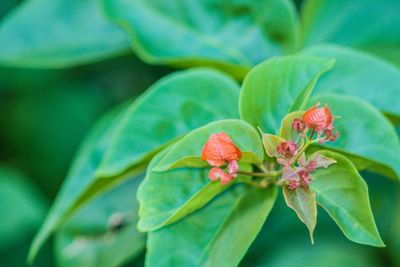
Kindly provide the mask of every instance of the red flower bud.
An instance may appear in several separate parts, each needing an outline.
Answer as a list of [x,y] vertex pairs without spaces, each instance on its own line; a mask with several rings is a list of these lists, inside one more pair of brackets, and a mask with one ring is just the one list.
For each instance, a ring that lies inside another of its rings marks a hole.
[[234,160],[238,161],[242,156],[240,149],[236,146],[234,144],[229,136],[226,133],[222,132],[217,134],[212,134],[209,139],[204,146],[202,150],[202,159],[207,161],[211,166],[219,167],[230,161]]
[[276,151],[283,156],[287,158],[290,158],[294,156],[297,152],[297,147],[296,143],[292,141],[287,141],[289,142],[283,142],[279,144],[276,148]]
[[299,174],[301,184],[305,187],[308,187],[309,186],[311,182],[311,178],[310,173],[306,170],[299,170],[298,172],[298,176]]
[[295,131],[299,132],[303,132],[306,127],[305,123],[300,119],[296,118],[297,119],[294,119],[292,123],[292,127]]
[[318,104],[312,107],[305,112],[302,117],[302,121],[306,124],[307,127],[318,132],[319,133],[321,133],[324,128],[328,128],[329,130],[332,126],[333,122],[333,117],[329,108],[327,104],[326,103],[325,108],[318,108],[319,106],[319,102]]

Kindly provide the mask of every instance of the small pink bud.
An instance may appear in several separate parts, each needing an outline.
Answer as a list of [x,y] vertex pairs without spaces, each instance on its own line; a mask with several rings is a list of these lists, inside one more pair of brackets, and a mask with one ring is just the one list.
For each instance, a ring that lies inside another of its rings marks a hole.
[[339,136],[339,132],[337,131],[336,133],[332,135],[329,139],[329,141],[333,142],[337,140]]
[[283,142],[279,144],[276,148],[276,151],[280,154],[286,158],[292,158],[297,152],[297,145],[293,141],[289,141],[287,142]]
[[239,167],[238,162],[235,160],[233,160],[229,162],[228,167],[228,174],[229,174],[235,177],[237,176],[237,171],[238,173]]
[[310,173],[306,170],[300,170],[299,169],[298,174],[300,178],[301,184],[306,187],[308,187],[311,182],[311,178]]
[[221,177],[220,179],[221,181],[221,185],[225,185],[232,181],[235,178],[232,175],[224,173]]
[[215,167],[213,168],[211,168],[211,169],[208,176],[211,181],[215,181],[219,178],[224,174],[224,171],[222,169]]
[[300,119],[297,118],[293,120],[292,127],[294,130],[300,133],[301,132],[303,132],[306,127],[305,123]]
[[215,167],[210,169],[209,176],[208,176],[211,181],[215,181],[218,179],[220,179],[221,183],[221,185],[224,185],[230,182],[236,175],[234,176],[230,174],[225,173],[222,169]]
[[288,187],[290,190],[294,190],[298,188],[301,185],[299,181],[295,180],[291,180],[290,182],[289,180]]
[[325,128],[324,135],[325,133],[325,138],[329,139],[332,135],[333,133],[333,129],[329,128],[327,128],[326,130]]

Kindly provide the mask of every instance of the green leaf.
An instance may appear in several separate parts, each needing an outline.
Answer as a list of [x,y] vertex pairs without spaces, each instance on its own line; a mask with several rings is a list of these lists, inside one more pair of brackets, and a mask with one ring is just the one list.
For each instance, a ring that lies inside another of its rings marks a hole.
[[371,105],[366,102],[356,98],[348,96],[332,94],[326,94],[313,97],[310,101],[310,105],[319,102],[328,104],[333,114],[341,117],[334,121],[334,125],[340,133],[339,139],[334,142],[327,142],[324,146],[353,155],[364,160],[361,167],[396,178],[400,178],[400,159],[399,155],[400,147],[400,142],[395,130],[391,123],[376,109]]
[[294,210],[299,218],[307,227],[310,233],[311,242],[314,243],[313,235],[314,231],[317,221],[317,209],[316,198],[315,193],[308,188],[300,187],[294,190],[289,189],[286,185],[283,188],[283,194],[286,202],[288,206]]
[[140,186],[138,192],[138,199],[140,204],[138,228],[142,231],[151,231],[172,223],[184,217],[202,207],[206,204],[213,198],[229,186],[223,186],[218,182],[211,182],[208,177],[209,169],[182,168],[164,172],[158,172],[153,170],[156,165],[166,156],[172,147],[170,146],[155,156],[148,166],[146,177]]
[[239,90],[237,84],[230,78],[217,71],[202,69],[195,69],[179,72],[165,77],[148,89],[145,94],[140,97],[132,104],[119,125],[110,147],[96,174],[99,177],[109,177],[118,175],[148,160],[164,147],[192,130],[215,120],[238,117],[237,108]]
[[400,89],[400,70],[394,66],[367,54],[348,48],[330,45],[321,45],[309,48],[302,52],[308,55],[334,59],[336,60],[335,67],[328,73],[321,78],[315,89],[315,94],[334,93],[358,97],[367,101],[384,112],[400,118],[400,101],[398,101],[398,96]]
[[129,40],[123,31],[105,19],[97,0],[74,1],[62,0],[55,1],[41,0],[28,0],[22,4],[5,18],[0,25],[0,64],[10,66],[44,68],[54,68],[67,67],[100,60],[128,51],[129,47]]
[[[303,26],[303,38],[305,45],[320,43],[334,43],[348,46],[352,46],[378,52],[382,51],[386,56],[397,55],[397,58],[388,58],[400,63],[400,55],[398,52],[400,48],[400,19],[399,15],[400,9],[400,4],[398,0],[387,0],[383,1],[367,0],[352,0],[350,4],[349,1],[343,0],[327,1],[329,0],[306,0],[303,6],[302,18]],[[378,21],[370,18],[380,18]]]
[[320,153],[338,162],[325,169],[318,169],[312,174],[314,178],[311,184],[311,190],[315,192],[318,204],[323,207],[338,225],[347,238],[357,243],[380,247],[384,246],[375,224],[370,205],[367,185],[357,171],[353,164],[346,158],[336,153],[327,151],[320,151]]
[[243,83],[239,101],[239,107],[241,118],[245,120],[254,126],[259,127],[265,132],[274,134],[278,132],[282,120],[289,112],[303,109],[306,102],[320,76],[333,67],[334,61],[304,56],[287,56],[285,57],[275,58],[264,62],[252,69],[246,77]]
[[119,266],[127,261],[137,256],[144,251],[145,243],[145,236],[137,231],[136,226],[138,218],[138,204],[135,200],[134,195],[142,179],[135,177],[131,177],[111,190],[93,200],[82,208],[67,220],[56,236],[56,253],[59,266],[68,267],[80,266],[91,267],[103,267]]
[[43,219],[47,208],[47,204],[44,197],[40,193],[29,181],[24,175],[16,171],[0,165],[0,199],[1,207],[0,216],[3,220],[0,220],[0,250],[4,250],[15,245],[29,237],[36,231]]
[[233,187],[216,198],[202,209],[180,221],[176,223],[154,232],[150,232],[147,246],[148,250],[146,262],[146,266],[218,266],[222,267],[229,266],[237,266],[252,242],[260,230],[272,208],[277,195],[277,191],[275,187],[270,187],[266,189]]
[[164,1],[154,0],[104,0],[105,8],[111,19],[122,26],[130,34],[133,49],[144,61],[157,64],[171,64],[179,66],[212,66],[229,72],[238,78],[243,77],[250,67],[267,58],[281,54],[285,51],[292,51],[298,42],[298,28],[295,8],[289,0],[256,0],[236,2],[219,0],[210,2],[204,1],[194,1],[184,2],[177,0]]
[[267,155],[270,157],[278,157],[282,156],[276,151],[277,146],[283,142],[287,141],[286,140],[278,136],[273,135],[269,134],[262,134],[262,139],[263,145]]
[[240,120],[223,120],[221,121],[213,122],[193,131],[174,144],[168,152],[154,168],[155,171],[167,171],[165,170],[181,167],[206,167],[210,165],[201,158],[202,149],[212,133],[217,133],[224,132],[231,138],[233,142],[242,152],[242,157],[240,162],[259,164],[262,163],[264,155],[261,142],[257,132],[252,126],[245,122]]
[[84,203],[110,186],[115,182],[113,179],[103,180],[105,179],[96,179],[94,175],[96,169],[109,145],[111,137],[122,115],[127,109],[122,107],[108,114],[97,123],[85,140],[78,154],[68,175],[41,228],[34,239],[29,253],[28,260],[32,261],[43,244],[56,229],[72,214]]

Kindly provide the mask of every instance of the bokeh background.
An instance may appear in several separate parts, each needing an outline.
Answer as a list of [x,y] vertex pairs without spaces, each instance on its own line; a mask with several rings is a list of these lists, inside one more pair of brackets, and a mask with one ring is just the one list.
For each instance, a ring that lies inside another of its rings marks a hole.
[[[127,49],[110,58],[94,62],[56,68],[33,68],[4,66],[0,67],[0,266],[13,267],[27,266],[26,259],[30,243],[42,222],[66,175],[79,145],[95,121],[109,109],[123,102],[134,98],[161,77],[173,71],[173,68],[149,65],[136,57],[134,53]],[[312,246],[308,243],[308,234],[305,228],[297,219],[294,213],[286,208],[281,198],[269,217],[265,228],[255,242],[242,262],[242,266],[261,266],[280,267],[295,266],[320,267],[339,267],[346,266],[359,267],[400,267],[400,186],[384,177],[369,173],[362,173],[369,185],[373,209],[377,223],[387,247],[379,249],[354,244],[345,239],[335,224],[321,210],[315,237],[316,245]],[[60,262],[57,258],[60,252],[52,238],[41,251],[33,266],[96,266],[93,259],[103,253],[100,245],[87,248],[83,252],[84,256],[70,261]],[[0,31],[3,23],[23,1],[14,0],[0,0]],[[143,266],[144,255],[125,260],[124,266]],[[92,209],[80,216],[88,218],[96,215]],[[98,204],[97,209],[111,209]],[[297,8],[301,8],[301,1],[296,1]],[[78,217],[78,224],[85,220]],[[126,247],[133,246],[127,240]]]

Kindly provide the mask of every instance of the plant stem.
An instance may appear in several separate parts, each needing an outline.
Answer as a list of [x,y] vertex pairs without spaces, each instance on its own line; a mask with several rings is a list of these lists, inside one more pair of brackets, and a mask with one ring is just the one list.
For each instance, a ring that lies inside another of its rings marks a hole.
[[312,140],[313,136],[314,138],[315,130],[313,129],[310,135],[310,138],[308,139]]
[[[295,164],[301,155],[306,150],[311,143],[312,145],[312,141],[309,140],[311,139],[306,138],[306,141],[302,147],[294,158],[292,162],[292,164]],[[314,131],[313,131],[311,136],[313,135]]]
[[264,186],[259,183],[253,181],[247,180],[240,180],[240,182],[253,186],[259,188],[266,188],[266,186]]
[[260,177],[274,177],[278,176],[283,172],[279,171],[275,171],[259,172],[250,172],[238,170],[238,174],[249,176]]

